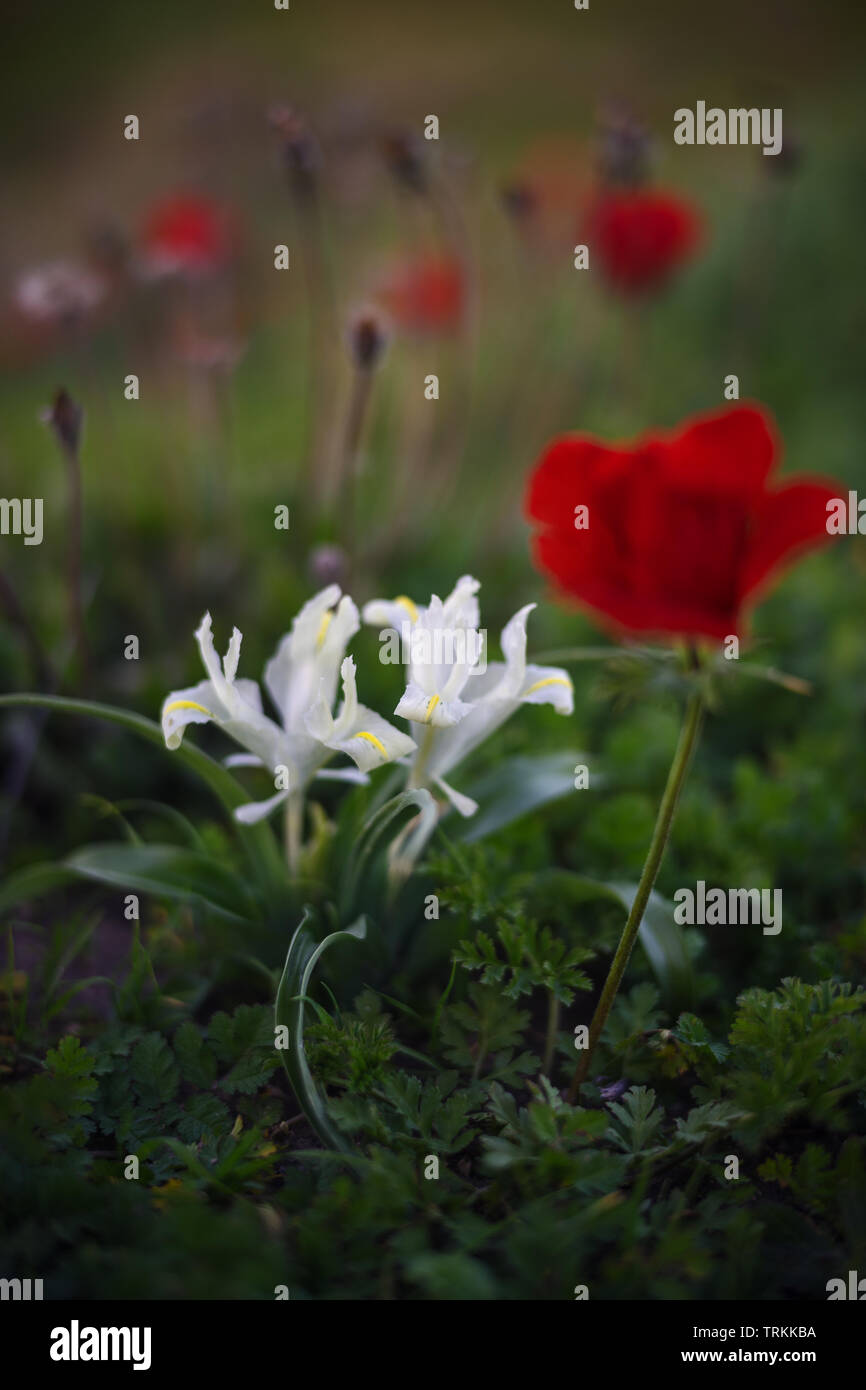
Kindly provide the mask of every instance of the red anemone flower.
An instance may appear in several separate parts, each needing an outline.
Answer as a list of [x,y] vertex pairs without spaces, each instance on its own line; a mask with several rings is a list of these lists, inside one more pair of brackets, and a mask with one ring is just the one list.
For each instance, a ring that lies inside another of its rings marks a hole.
[[237,241],[237,231],[233,217],[225,207],[203,196],[181,194],[162,201],[151,208],[146,219],[143,237],[147,270],[156,275],[176,273],[202,274],[221,269],[233,256]]
[[613,287],[627,294],[638,294],[659,288],[695,250],[701,235],[700,217],[692,206],[669,193],[639,189],[632,191],[611,191],[600,194],[589,215],[584,231],[592,252],[599,259],[603,275]]
[[539,568],[553,578],[560,592],[590,607],[612,630],[722,639],[743,632],[742,610],[798,552],[827,542],[827,502],[840,494],[839,485],[827,479],[801,477],[774,483],[769,478],[780,453],[772,421],[758,406],[741,405],[697,417],[670,435],[650,434],[628,446],[609,446],[587,436],[564,436],[550,443],[530,477],[525,504],[527,516],[545,528],[534,538],[534,557]]
[[431,257],[396,268],[379,288],[378,297],[398,326],[411,332],[422,333],[446,333],[456,330],[461,325],[465,304],[465,283],[463,271],[457,259],[443,257]]

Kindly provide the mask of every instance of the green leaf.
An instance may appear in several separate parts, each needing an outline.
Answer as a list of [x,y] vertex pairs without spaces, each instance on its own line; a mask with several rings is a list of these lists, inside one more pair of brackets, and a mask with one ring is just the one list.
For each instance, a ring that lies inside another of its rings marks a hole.
[[46,1056],[46,1065],[53,1074],[59,1078],[79,1080],[90,1076],[94,1067],[94,1057],[82,1046],[79,1037],[68,1035],[61,1039],[56,1049],[50,1049]]
[[230,1094],[234,1093],[251,1094],[263,1087],[279,1062],[272,1047],[270,1055],[262,1055],[261,1051],[251,1051],[245,1054],[232,1068],[228,1075],[219,1081],[220,1089]]
[[141,1021],[150,994],[159,995],[159,987],[149,954],[141,939],[141,931],[140,922],[136,920],[132,923],[133,929],[132,940],[130,948],[130,967],[128,975],[115,990],[115,1008],[120,1019],[137,1023]]
[[711,1101],[691,1109],[685,1119],[678,1117],[675,1122],[677,1139],[686,1143],[696,1145],[702,1144],[708,1138],[734,1129],[739,1122],[748,1117],[748,1113],[728,1101]]
[[48,1110],[53,1128],[50,1139],[64,1148],[69,1144],[80,1146],[92,1128],[91,1115],[94,1098],[98,1090],[98,1082],[93,1075],[95,1057],[82,1046],[78,1037],[67,1035],[60,1040],[56,1049],[49,1050],[46,1056],[46,1069],[56,1084]]
[[621,1102],[613,1103],[609,1106],[612,1119],[607,1135],[610,1141],[631,1155],[653,1151],[655,1147],[653,1141],[664,1117],[662,1111],[656,1108],[656,1093],[650,1088],[638,1086],[632,1088],[623,1095]]
[[435,801],[427,789],[418,789],[404,792],[392,798],[366,821],[348,855],[341,890],[341,915],[343,919],[351,913],[361,880],[377,844],[394,820],[406,810],[413,807],[420,812],[419,824],[412,829],[409,843],[403,845],[398,873],[405,878],[407,862],[409,870],[435,827],[438,815]]
[[216,1063],[212,1052],[206,1045],[200,1030],[189,1020],[185,1020],[175,1032],[172,1040],[174,1051],[184,1080],[197,1087],[204,1089],[211,1086],[216,1076]]
[[77,981],[61,994],[57,995],[52,1004],[43,1004],[43,1020],[47,1022],[58,1014],[62,1012],[71,999],[85,990],[95,985],[107,985],[113,987],[114,981],[111,977],[103,976],[91,976]]
[[155,1031],[145,1035],[135,1047],[130,1060],[130,1075],[143,1104],[153,1106],[166,1103],[174,1097],[179,1081],[179,1072],[173,1055],[163,1036]]
[[[691,1001],[694,991],[693,972],[683,933],[673,917],[673,905],[654,890],[650,896],[639,931],[639,938],[666,1001],[672,1005]],[[604,885],[622,904],[627,914],[630,910],[637,890],[637,884],[609,883]]]
[[199,1143],[206,1135],[223,1136],[229,1133],[232,1123],[229,1111],[223,1102],[211,1094],[200,1092],[190,1097],[184,1106],[185,1113],[178,1125],[178,1132],[182,1140],[188,1143]]
[[322,1097],[311,1075],[305,1053],[303,1036],[305,999],[314,967],[322,953],[336,941],[342,938],[364,939],[366,935],[366,919],[362,917],[349,928],[332,933],[317,945],[307,924],[311,916],[310,909],[305,909],[304,915],[291,940],[275,1003],[275,1023],[288,1029],[289,1046],[279,1050],[294,1094],[312,1127],[327,1146],[345,1153],[352,1151],[347,1141],[331,1120]]
[[247,1005],[242,1003],[231,1016],[223,1011],[216,1012],[210,1020],[208,1027],[209,1038],[220,1061],[227,1064],[234,1064],[250,1049],[272,1048],[273,1044],[273,1024],[271,1008],[263,1004]]
[[[0,708],[10,708],[23,705],[79,715],[118,724],[159,747],[170,756],[183,763],[204,781],[229,813],[249,800],[243,788],[227,769],[189,742],[183,742],[177,750],[167,750],[161,725],[133,712],[115,706],[65,697],[25,693],[0,696]],[[232,824],[263,882],[277,882],[284,874],[281,858],[272,832],[265,822],[247,826],[236,821],[232,815]]]
[[76,875],[65,865],[49,862],[44,862],[25,867],[10,875],[0,889],[0,916],[19,903],[34,900],[67,885],[75,879]]
[[[191,1175],[200,1180],[205,1187],[213,1187],[227,1194],[231,1191],[223,1184],[218,1177],[203,1164],[191,1147],[173,1138],[165,1138],[161,1140],[153,1141],[154,1145],[161,1144],[168,1148],[186,1167]],[[148,1152],[148,1146],[141,1145],[138,1150],[142,1157],[146,1156]]]
[[169,845],[137,846],[111,842],[87,846],[68,857],[64,864],[78,875],[120,888],[127,892],[142,892],[181,900],[196,899],[222,915],[236,921],[248,921],[257,914],[253,898],[240,878],[215,857]]
[[[682,931],[673,916],[673,905],[653,890],[650,896],[639,931],[639,939],[662,991],[666,1004],[672,1011],[686,1006],[692,1002],[694,991],[693,971]],[[606,899],[619,903],[627,914],[630,910],[637,890],[637,884],[600,881],[565,870],[556,870],[543,877],[550,883],[561,882],[574,900]]]
[[194,849],[204,850],[205,846],[201,836],[195,827],[184,814],[172,806],[160,801],[146,798],[130,798],[116,803],[116,809],[120,812],[139,810],[146,811],[163,818],[175,826]]
[[456,824],[453,817],[449,822],[453,837],[465,843],[474,842],[506,826],[529,812],[574,791],[574,767],[586,761],[584,753],[567,751],[535,756],[520,756],[509,759],[480,777],[465,790],[479,804],[479,810],[475,815]]
[[701,1019],[688,1012],[681,1014],[672,1032],[674,1037],[688,1048],[707,1048],[718,1062],[724,1061],[730,1050],[726,1044],[713,1041],[706,1026]]
[[440,1253],[431,1251],[415,1255],[407,1262],[406,1270],[407,1278],[422,1289],[426,1299],[432,1300],[487,1301],[497,1299],[496,1284],[490,1271],[481,1260],[459,1251]]

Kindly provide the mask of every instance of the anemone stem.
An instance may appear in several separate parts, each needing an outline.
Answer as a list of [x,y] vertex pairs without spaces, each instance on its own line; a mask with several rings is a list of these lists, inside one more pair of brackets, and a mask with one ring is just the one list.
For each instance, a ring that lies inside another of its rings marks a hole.
[[648,901],[659,872],[673,822],[680,794],[698,737],[705,706],[703,691],[699,689],[691,695],[687,706],[681,732],[660,805],[649,849],[633,902],[589,1029],[588,1045],[576,1067],[568,1093],[568,1101],[573,1104],[589,1072],[594,1052],[616,996],[634,946]]

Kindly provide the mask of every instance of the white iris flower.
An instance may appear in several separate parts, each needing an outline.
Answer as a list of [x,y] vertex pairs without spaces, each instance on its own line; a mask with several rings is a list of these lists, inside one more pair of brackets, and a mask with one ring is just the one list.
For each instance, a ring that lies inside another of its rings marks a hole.
[[484,664],[477,597],[480,582],[464,575],[444,602],[434,595],[426,608],[403,596],[393,600],[375,600],[364,606],[363,622],[380,628],[380,639],[385,640],[395,631],[405,639],[402,644],[409,657],[406,689],[394,712],[411,721],[417,745],[409,785],[415,787],[435,785],[446,795],[461,815],[470,816],[478,809],[476,803],[450,786],[443,778],[523,704],[550,704],[562,715],[573,711],[573,686],[563,669],[526,664],[526,624],[534,603],[520,609],[501,633],[504,662]]
[[[162,726],[167,747],[178,748],[187,725],[214,722],[248,752],[228,760],[235,765],[263,765],[287,783],[265,802],[250,803],[237,809],[236,818],[248,824],[264,818],[290,796],[300,797],[309,781],[335,753],[346,753],[360,771],[340,770],[325,775],[362,781],[373,768],[407,755],[415,749],[413,740],[357,701],[354,659],[345,655],[346,645],[360,627],[356,604],[334,584],[320,592],[302,608],[265,669],[265,684],[282,720],[279,724],[264,714],[258,683],[237,677],[242,636],[236,627],[221,663],[214,645],[210,614],[206,613],[195,635],[208,678],[194,686],[170,693],[162,707]],[[343,699],[335,717],[332,712],[340,677]]]

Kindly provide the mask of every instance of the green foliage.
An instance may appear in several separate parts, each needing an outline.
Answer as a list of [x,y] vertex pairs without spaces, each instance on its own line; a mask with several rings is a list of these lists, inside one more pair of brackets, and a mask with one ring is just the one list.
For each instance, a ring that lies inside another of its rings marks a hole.
[[470,1068],[473,1080],[484,1074],[488,1079],[515,1080],[538,1067],[538,1060],[529,1051],[517,1051],[530,1015],[524,1011],[519,1010],[495,988],[476,983],[469,987],[467,1000],[452,1005],[442,1020],[441,1033],[443,1052],[448,1061],[464,1068]]
[[676,1026],[672,1031],[672,1035],[681,1045],[683,1053],[690,1062],[700,1062],[700,1049],[707,1049],[716,1061],[721,1062],[729,1055],[729,1048],[723,1043],[713,1041],[704,1023],[693,1014],[683,1013],[679,1018]]
[[658,1153],[659,1146],[653,1142],[664,1121],[664,1114],[656,1105],[655,1091],[644,1087],[636,1087],[626,1093],[621,1101],[610,1104],[610,1111],[613,1118],[607,1135],[613,1144],[631,1156]]
[[650,982],[635,985],[629,992],[621,991],[615,1002],[606,1033],[606,1042],[609,1047],[619,1051],[627,1049],[637,1040],[650,1033],[656,1032],[664,1015],[659,1008],[660,997],[658,989]]
[[[728,1016],[718,1007],[680,1013],[670,1028],[657,985],[640,978],[618,997],[599,1054],[600,1075],[575,1106],[563,1097],[575,1054],[568,1031],[560,1032],[547,1076],[538,1061],[548,1003],[575,1010],[597,949],[580,916],[568,928],[528,912],[532,888],[519,862],[507,873],[497,847],[464,846],[431,857],[429,866],[461,938],[452,949],[458,975],[443,993],[441,964],[428,999],[416,994],[417,1009],[365,987],[347,1010],[313,972],[322,948],[306,926],[297,937],[279,1014],[304,1038],[306,1076],[282,1078],[270,1004],[241,997],[210,1002],[177,939],[185,918],[145,932],[132,923],[127,976],[108,993],[110,1016],[83,1041],[68,1031],[50,1040],[40,1065],[29,1056],[41,1026],[30,1008],[21,1015],[0,1097],[0,1122],[8,1139],[0,1160],[0,1181],[11,1198],[0,1232],[11,1257],[45,1267],[50,1289],[142,1295],[145,1277],[123,1252],[133,1248],[146,1273],[148,1296],[174,1296],[178,1279],[207,1298],[234,1286],[245,1296],[271,1297],[274,1282],[288,1282],[295,1298],[569,1298],[573,1282],[589,1282],[594,1297],[642,1296],[649,1283],[663,1297],[822,1297],[825,1278],[866,1258],[866,992],[830,979],[745,990]],[[80,997],[63,978],[77,951],[43,968],[38,987],[66,1013]],[[201,1272],[202,1251],[231,1251],[232,1274]],[[246,987],[269,989],[270,972],[244,961]],[[168,996],[160,982],[169,968],[192,1006]],[[319,1141],[298,1099],[327,1116]],[[139,1158],[139,1178],[124,1175],[129,1155]],[[741,1156],[739,1177],[726,1173],[731,1154]],[[630,1251],[625,1264],[611,1261],[612,1248]],[[172,1241],[173,1262],[164,1262],[161,1241]],[[350,951],[328,957],[345,969]]]
[[454,958],[469,971],[479,971],[483,984],[500,985],[505,996],[512,999],[527,995],[537,988],[547,990],[563,1004],[570,1005],[576,991],[590,989],[590,981],[579,966],[595,954],[591,949],[577,946],[571,948],[548,927],[542,927],[518,910],[514,910],[496,920],[496,942],[485,932],[479,931],[473,941],[461,941]]
[[333,1113],[348,1132],[422,1154],[446,1155],[459,1153],[471,1143],[478,1131],[468,1125],[473,1111],[473,1091],[456,1091],[457,1073],[441,1073],[437,1082],[422,1082],[416,1077],[399,1070],[388,1075],[368,1100],[349,1092],[341,1101],[332,1104]]
[[861,1119],[866,1083],[866,991],[831,981],[809,986],[798,979],[785,979],[776,991],[749,989],[739,999],[739,1010],[729,1034],[732,1047],[730,1066],[715,1079],[714,1089],[733,1098],[753,1115],[744,1135],[752,1148],[794,1122],[811,1124],[818,1130],[837,1132]]
[[[858,1091],[864,1027],[862,991],[786,980],[777,991],[746,991],[731,1022],[727,1055],[699,1016],[686,1015],[666,1033],[654,986],[638,983],[618,1003],[608,1055],[657,1068],[654,1085],[632,1084],[606,1103],[592,1087],[584,1104],[570,1105],[531,1051],[532,1016],[505,995],[500,979],[470,981],[465,997],[445,1003],[436,1037],[433,1075],[395,1067],[395,1055],[421,1037],[422,1019],[386,1014],[372,990],[357,995],[353,1011],[333,1013],[318,1003],[307,1031],[312,1076],[329,1088],[328,1111],[348,1147],[345,1156],[311,1148],[291,1115],[291,1093],[274,1085],[273,1015],[266,1004],[245,1003],[157,1028],[119,1019],[103,1028],[87,1047],[68,1033],[46,1050],[45,1061],[0,1088],[0,1122],[8,1139],[0,1159],[0,1181],[10,1197],[1,1231],[11,1259],[40,1258],[51,1292],[108,1290],[127,1296],[173,1296],[178,1279],[207,1298],[228,1287],[269,1299],[275,1282],[289,1282],[293,1297],[446,1298],[570,1298],[572,1283],[587,1282],[597,1297],[636,1295],[650,1278],[657,1297],[823,1296],[815,1271],[849,1268],[866,1244],[866,1138]],[[200,1270],[203,1251],[231,1252],[232,1273]],[[725,1180],[726,1157],[751,1153],[738,1180]],[[790,1087],[788,1106],[772,1104],[782,1075]],[[142,1164],[139,1180],[123,1180],[130,1153]],[[823,1139],[801,1135],[804,1116],[824,1133]],[[629,1249],[625,1268],[610,1263],[612,1248]],[[171,1265],[159,1256],[163,1241],[172,1241]],[[252,1231],[248,1212],[258,1206],[261,1219]],[[431,1156],[439,1160],[438,1176],[428,1176]]]
[[76,1037],[68,1036],[61,1039],[56,1049],[49,1049],[46,1058],[46,1069],[52,1086],[42,1089],[46,1099],[50,1096],[58,1108],[58,1123],[46,1137],[60,1148],[70,1145],[81,1146],[92,1129],[91,1117],[93,1096],[98,1088],[93,1076],[94,1059]]
[[240,1005],[231,1017],[222,1011],[212,1017],[208,1031],[208,1038],[220,1068],[227,1068],[218,1084],[224,1091],[235,1094],[249,1094],[262,1087],[279,1064],[279,1058],[275,1050],[272,1013],[266,1005]]
[[342,1013],[337,1018],[323,1012],[318,1021],[307,1028],[307,1048],[312,1068],[324,1085],[340,1086],[357,1095],[367,1095],[383,1080],[386,1066],[397,1049],[392,1022],[388,1016],[370,1012],[362,1014]]
[[583,1194],[612,1191],[625,1172],[620,1158],[592,1147],[605,1133],[608,1121],[603,1111],[568,1106],[543,1077],[540,1085],[532,1088],[533,1099],[524,1108],[496,1081],[490,1087],[489,1111],[498,1127],[498,1133],[484,1137],[484,1168],[492,1173],[533,1166],[529,1180],[535,1191],[567,1183]]

